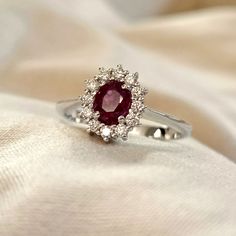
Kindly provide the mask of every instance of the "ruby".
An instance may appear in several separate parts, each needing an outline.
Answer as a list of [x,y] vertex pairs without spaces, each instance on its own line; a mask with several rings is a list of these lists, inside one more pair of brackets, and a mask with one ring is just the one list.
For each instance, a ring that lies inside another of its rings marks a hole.
[[107,125],[116,125],[119,123],[118,120],[119,117],[122,116],[126,117],[128,115],[130,107],[131,107],[132,99],[131,92],[127,89],[123,89],[122,86],[125,83],[114,80],[108,81],[105,85],[101,86],[97,93],[96,93],[94,101],[93,106],[94,111],[98,111],[100,115],[98,119],[101,122]]

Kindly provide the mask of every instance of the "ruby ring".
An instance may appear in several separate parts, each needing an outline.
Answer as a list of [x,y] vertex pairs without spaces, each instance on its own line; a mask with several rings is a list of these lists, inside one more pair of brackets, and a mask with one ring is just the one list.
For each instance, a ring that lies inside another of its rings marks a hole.
[[174,117],[151,109],[144,105],[144,98],[147,93],[147,89],[141,86],[138,80],[138,73],[131,73],[127,70],[124,70],[120,64],[115,68],[106,69],[101,67],[98,74],[92,79],[85,81],[86,85],[86,88],[83,95],[75,99],[57,102],[57,110],[63,119],[71,125],[81,127],[87,127],[87,131],[92,134],[96,134],[102,137],[105,142],[120,138],[123,140],[127,140],[129,131],[135,134],[162,140],[173,140],[183,138],[191,135],[192,126],[185,122]]

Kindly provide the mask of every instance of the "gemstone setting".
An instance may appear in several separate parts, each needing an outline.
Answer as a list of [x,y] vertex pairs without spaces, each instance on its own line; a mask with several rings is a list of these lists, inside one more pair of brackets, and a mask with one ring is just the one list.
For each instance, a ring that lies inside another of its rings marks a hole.
[[82,110],[78,112],[78,118],[85,120],[88,125],[88,130],[90,133],[94,133],[102,137],[104,141],[120,138],[127,141],[128,134],[135,126],[139,125],[142,115],[145,109],[144,102],[144,98],[148,91],[140,85],[138,81],[138,73],[131,73],[128,71],[123,69],[121,65],[118,65],[117,68],[106,69],[102,68],[99,69],[99,74],[92,79],[86,81],[86,88],[84,93],[80,98]]

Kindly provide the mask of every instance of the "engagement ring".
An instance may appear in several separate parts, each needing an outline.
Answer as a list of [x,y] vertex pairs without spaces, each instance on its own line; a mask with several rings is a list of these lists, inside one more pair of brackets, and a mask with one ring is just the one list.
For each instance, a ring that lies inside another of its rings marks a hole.
[[127,140],[129,132],[139,135],[161,140],[173,140],[183,138],[191,135],[191,125],[170,115],[157,111],[152,110],[144,105],[144,98],[147,93],[147,89],[141,86],[138,80],[138,73],[131,73],[127,70],[124,70],[120,64],[115,68],[108,69],[100,68],[98,74],[92,79],[85,81],[86,87],[84,94],[78,98],[59,102],[57,104],[57,110],[64,120],[71,125],[81,127],[85,127],[89,133],[93,133],[102,137],[106,142],[120,138],[123,140]]

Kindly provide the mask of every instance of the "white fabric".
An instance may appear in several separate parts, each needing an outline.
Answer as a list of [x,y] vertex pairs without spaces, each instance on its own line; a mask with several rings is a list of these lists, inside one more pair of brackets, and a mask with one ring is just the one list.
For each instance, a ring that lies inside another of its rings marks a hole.
[[[214,5],[214,1],[189,5],[183,3],[176,6],[177,1],[139,1],[128,4],[124,1],[85,1],[80,0],[60,1],[0,1],[0,177],[0,236],[95,235],[119,235],[232,236],[236,235],[236,99],[235,66],[236,56],[235,7],[220,7],[168,15],[157,15],[182,10],[188,10]],[[151,90],[145,103],[156,109],[173,114],[193,124],[193,138],[172,142],[159,142],[147,138],[131,136],[127,142],[105,144],[99,139],[88,136],[86,132],[68,126],[60,122],[55,112],[54,101],[78,96],[83,90],[83,81],[93,76],[99,66],[114,66],[119,63],[129,70],[139,72],[141,82]]]

